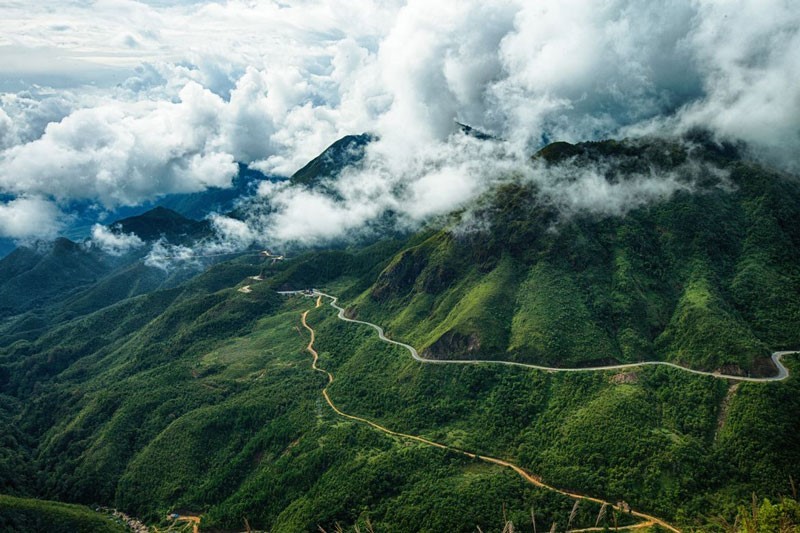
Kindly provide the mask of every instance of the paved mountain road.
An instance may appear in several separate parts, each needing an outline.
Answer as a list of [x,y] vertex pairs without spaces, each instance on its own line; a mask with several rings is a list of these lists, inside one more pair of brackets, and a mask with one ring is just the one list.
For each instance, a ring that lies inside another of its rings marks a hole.
[[690,373],[735,381],[748,382],[764,382],[781,381],[788,378],[789,372],[781,360],[783,356],[800,352],[792,351],[779,351],[772,354],[771,358],[778,371],[777,375],[771,377],[757,378],[696,370],[672,363],[661,361],[650,361],[604,366],[577,368],[564,368],[550,367],[533,364],[496,360],[451,359],[445,360],[431,359],[420,356],[417,350],[412,346],[386,337],[384,330],[378,325],[365,321],[353,319],[345,317],[345,309],[338,305],[338,298],[316,290],[310,293],[303,291],[284,291],[280,294],[304,294],[309,296],[324,297],[330,299],[330,305],[338,310],[338,318],[344,321],[366,325],[376,330],[380,339],[385,342],[400,346],[409,351],[414,360],[427,364],[494,364],[527,368],[550,372],[583,372],[617,370],[621,370],[645,366],[652,366],[659,365],[672,367]]
[[[517,362],[488,360],[439,360],[423,358],[413,346],[388,338],[381,327],[370,322],[345,317],[345,309],[338,305],[338,298],[314,289],[313,291],[278,291],[284,295],[302,295],[316,298],[316,308],[321,306],[323,297],[330,299],[330,305],[338,311],[337,317],[346,322],[366,325],[374,329],[382,341],[405,348],[417,362],[428,364],[497,364],[527,368],[551,372],[583,372],[625,369],[651,365],[661,365],[668,366],[691,373],[742,382],[769,382],[786,380],[790,373],[781,360],[783,356],[796,353],[796,351],[781,351],[772,353],[772,360],[778,370],[776,377],[756,378],[696,370],[667,362],[655,361],[583,368],[558,368]],[[334,377],[330,372],[318,367],[318,354],[314,348],[315,332],[306,321],[309,310],[302,314],[302,324],[310,333],[310,340],[306,350],[313,355],[312,369],[326,375],[328,380],[322,394],[330,408],[341,417],[366,424],[384,433],[464,455],[471,458],[512,469],[524,479],[535,486],[579,500],[589,501],[623,511],[620,506],[595,498],[557,488],[546,484],[539,478],[517,465],[506,460],[480,455],[443,444],[418,436],[394,431],[370,420],[346,413],[337,407],[330,397],[327,389],[334,381]],[[642,519],[642,523],[618,529],[636,529],[657,525],[676,533],[681,533],[678,529],[659,518],[630,509],[630,514]],[[600,528],[588,528],[582,531],[593,531]]]
[[[314,347],[316,337],[315,330],[308,325],[307,318],[309,311],[304,311],[301,316],[302,325],[310,332],[310,339],[306,349],[313,356],[312,369],[326,375],[327,383],[322,392],[325,401],[336,414],[344,418],[365,424],[383,433],[397,437],[412,440],[430,446],[445,450],[496,465],[509,468],[534,486],[560,494],[576,500],[588,501],[607,506],[624,513],[643,519],[642,523],[615,528],[619,530],[633,530],[658,525],[675,533],[680,533],[680,530],[660,519],[650,515],[630,509],[625,509],[621,506],[596,498],[556,488],[545,483],[538,477],[512,462],[488,456],[478,454],[440,443],[415,435],[408,434],[392,430],[370,420],[344,412],[334,403],[329,394],[328,389],[334,381],[334,375],[318,366],[319,356]],[[589,528],[581,531],[595,531],[601,528]],[[322,303],[318,297],[316,308]]]

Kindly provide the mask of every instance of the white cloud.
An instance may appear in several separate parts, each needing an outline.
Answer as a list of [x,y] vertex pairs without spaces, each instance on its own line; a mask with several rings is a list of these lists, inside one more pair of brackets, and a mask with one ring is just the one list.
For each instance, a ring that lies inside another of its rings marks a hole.
[[201,262],[192,248],[180,245],[173,245],[161,240],[153,244],[144,261],[145,265],[151,267],[160,269],[165,271],[169,271],[178,265],[182,266],[199,267]]
[[711,2],[700,4],[696,27],[689,37],[699,68],[703,72],[704,98],[690,104],[681,116],[684,125],[709,127],[722,136],[747,141],[754,150],[762,152],[795,171],[800,170],[798,151],[800,147],[800,86],[796,83],[800,76],[800,13],[795,2],[777,0],[753,1],[737,0],[732,2]]
[[120,232],[116,232],[100,224],[95,224],[92,229],[91,239],[86,243],[90,246],[96,247],[111,255],[118,256],[134,249],[142,247],[144,243],[137,235]]
[[[697,178],[704,173],[710,173],[715,171],[689,163],[667,172],[651,169],[648,173],[625,176],[609,182],[608,175],[619,176],[618,163],[610,163],[599,165],[575,164],[570,161],[556,166],[549,166],[542,163],[535,165],[526,178],[530,182],[535,184],[542,200],[557,208],[563,216],[569,216],[587,213],[608,216],[620,216],[630,211],[652,203],[667,200],[679,191],[688,192],[695,191]],[[725,175],[716,175],[724,183]]]
[[51,238],[56,236],[63,224],[63,217],[59,210],[53,203],[38,197],[23,196],[4,203],[0,203],[0,237],[5,237],[17,240],[23,240],[39,238]]
[[168,271],[176,267],[181,267],[201,269],[210,262],[239,254],[254,242],[257,238],[246,224],[238,220],[214,214],[210,219],[215,232],[214,237],[195,242],[189,246],[171,243],[163,238],[153,243],[144,261],[146,265]]
[[227,186],[238,170],[231,155],[214,145],[219,127],[219,114],[225,103],[217,96],[191,82],[181,91],[179,102],[136,102],[124,105],[107,105],[77,110],[59,122],[49,124],[39,139],[7,149],[0,156],[0,189],[17,194],[36,194],[52,196],[58,199],[97,199],[108,207],[137,204],[160,195],[178,192],[195,192],[210,186]]
[[6,112],[0,107],[0,149],[5,148],[13,143],[13,122]]
[[380,222],[387,213],[393,213],[395,223],[406,229],[417,228],[431,217],[447,213],[474,198],[491,186],[510,177],[523,163],[507,152],[504,142],[483,141],[458,133],[445,140],[422,147],[409,159],[405,152],[388,150],[385,143],[370,144],[361,163],[356,167],[345,169],[335,180],[324,182],[325,188],[309,189],[293,187],[286,183],[262,185],[258,193],[267,198],[273,210],[265,214],[252,209],[246,222],[255,241],[265,244],[320,244],[332,239],[356,237],[370,231],[370,224]]
[[[228,185],[239,160],[268,172],[290,174],[342,135],[371,131],[381,138],[370,147],[362,171],[345,173],[335,187],[341,199],[334,200],[309,191],[272,190],[278,212],[269,219],[253,214],[248,232],[271,232],[275,238],[311,242],[352,232],[390,210],[409,226],[463,204],[515,169],[521,172],[533,150],[548,140],[582,141],[618,135],[679,132],[700,124],[721,136],[746,140],[754,151],[790,169],[799,169],[800,125],[800,12],[791,0],[675,1],[636,2],[632,0],[540,2],[513,0],[370,1],[320,0],[277,2],[137,2],[130,0],[105,0],[88,5],[77,2],[59,6],[57,18],[48,3],[6,2],[0,11],[0,76],[13,86],[21,76],[30,87],[55,64],[80,65],[81,79],[63,81],[61,90],[0,95],[0,192],[67,199],[90,198],[109,206],[136,203],[165,194]],[[581,184],[560,184],[614,202],[636,202],[639,197],[659,198],[655,185],[642,179],[640,195],[588,178]],[[506,146],[477,147],[454,134],[456,119],[506,139]],[[6,61],[26,49],[30,65]],[[96,67],[95,85],[87,88],[85,73]]]
[[[210,218],[215,234],[219,236],[220,242],[227,245],[226,251],[240,250],[246,248],[258,240],[258,235],[255,235],[250,227],[243,221],[220,215],[214,214]],[[217,246],[216,249],[222,251],[222,246]]]
[[433,216],[445,214],[474,197],[477,191],[481,190],[480,184],[462,169],[449,167],[440,170],[431,172],[411,184],[407,211],[412,220],[423,221]]
[[322,193],[292,188],[286,188],[278,195],[271,198],[278,211],[266,219],[257,219],[256,222],[263,222],[264,226],[255,225],[257,233],[267,235],[274,241],[281,243],[300,243],[305,245],[317,243],[347,235],[361,228],[365,223],[378,217],[386,206],[386,201],[374,202],[365,201],[355,202],[339,202]]

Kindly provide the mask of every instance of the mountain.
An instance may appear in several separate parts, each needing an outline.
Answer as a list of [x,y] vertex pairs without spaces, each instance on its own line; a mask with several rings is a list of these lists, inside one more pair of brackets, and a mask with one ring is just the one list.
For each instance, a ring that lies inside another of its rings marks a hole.
[[[670,199],[630,211],[624,217],[586,214],[563,216],[538,193],[535,184],[508,184],[490,193],[474,211],[492,227],[489,231],[461,232],[458,218],[447,228],[420,237],[420,242],[396,255],[368,291],[354,300],[351,312],[359,316],[377,317],[394,335],[411,341],[429,357],[502,359],[558,366],[586,366],[660,359],[708,370],[726,370],[742,374],[775,372],[768,360],[770,351],[800,346],[800,333],[794,325],[800,320],[800,270],[793,258],[800,245],[800,182],[738,159],[719,160],[718,152],[693,156],[717,169],[701,175],[691,192],[679,190]],[[661,164],[664,174],[680,167],[670,159],[658,163],[649,153],[664,155],[666,148],[676,150],[668,157],[683,161],[688,153],[661,143],[636,145],[609,142],[550,146],[539,154],[555,163],[554,152],[579,165],[614,155],[611,170],[621,185],[639,168]]]
[[211,234],[210,224],[206,221],[198,221],[185,217],[174,211],[164,207],[159,206],[140,215],[119,220],[112,224],[111,227],[118,228],[124,233],[132,233],[144,240],[151,241],[163,238],[173,243],[186,242],[193,242]]
[[14,250],[17,246],[13,239],[4,238],[0,238],[0,258],[4,257]]
[[104,254],[94,253],[86,250],[78,244],[62,237],[51,243],[43,243],[37,247],[20,247],[0,261],[0,315],[5,316],[18,313],[25,310],[48,305],[56,298],[77,288],[94,282],[108,270],[110,266]]
[[[0,259],[0,292],[3,304],[0,308],[0,317],[6,318],[0,325],[0,344],[9,344],[21,339],[33,340],[48,330],[47,329],[114,304],[119,301],[158,290],[177,286],[202,272],[202,267],[218,262],[222,257],[200,257],[191,262],[173,264],[166,270],[150,264],[145,259],[151,247],[143,246],[119,255],[108,254],[98,247],[61,238],[51,243],[41,242],[32,246],[20,247],[6,257]],[[168,209],[159,207],[142,214],[112,223],[108,228],[111,232],[133,233],[147,242],[163,239],[172,244],[191,244],[211,234],[209,222],[192,220]]]
[[[200,192],[171,194],[136,206],[120,206],[107,212],[100,210],[94,202],[74,202],[62,208],[71,215],[69,224],[62,232],[62,237],[79,242],[90,236],[92,228],[96,223],[107,224],[107,220],[116,220],[139,216],[157,207],[167,208],[191,219],[201,220],[212,213],[227,213],[235,208],[239,202],[254,195],[259,183],[268,180],[275,181],[283,179],[275,176],[268,176],[239,162],[237,175],[232,179],[231,187],[226,188],[212,187]],[[0,259],[13,251],[18,245],[12,239],[0,238]]]
[[479,140],[496,140],[496,138],[473,127],[456,121],[456,125],[462,134],[474,137]]
[[[690,368],[756,375],[774,373],[766,358],[773,349],[799,349],[800,275],[795,259],[800,245],[800,186],[797,179],[747,160],[737,150],[704,142],[652,140],[550,145],[531,159],[540,180],[506,180],[474,203],[432,227],[346,248],[311,250],[274,264],[249,253],[190,273],[147,280],[148,267],[135,260],[0,325],[0,491],[22,497],[113,506],[163,528],[167,511],[185,508],[202,517],[202,528],[295,531],[349,529],[398,531],[494,531],[511,521],[518,530],[535,519],[538,530],[624,527],[637,521],[626,505],[683,529],[713,530],[722,519],[733,522],[755,495],[772,500],[751,508],[768,523],[793,520],[792,480],[800,478],[800,379],[796,355],[783,357],[791,377],[770,383],[735,382],[661,365],[587,372],[554,372],[492,364],[420,364],[404,348],[381,341],[370,326],[342,321],[333,308],[312,298],[275,292],[315,287],[340,298],[346,316],[384,326],[389,338],[412,344],[426,359],[500,359],[569,367],[647,360],[673,361]],[[663,179],[674,185],[672,193],[615,210],[569,211],[552,194],[581,179],[583,169],[618,187]],[[162,209],[121,226],[154,237],[168,233],[182,239],[192,235],[174,213]],[[0,272],[12,280],[38,264],[59,273],[55,251],[22,250]],[[64,265],[89,273],[94,263],[63,242]],[[572,498],[547,486],[620,504],[618,508]],[[516,464],[546,485],[533,484],[502,463]],[[315,372],[306,325],[314,330]]]
[[[83,288],[102,286],[108,283],[106,278],[116,271],[130,272],[130,266],[141,260],[141,254],[134,253],[121,257],[111,256],[97,249],[61,237],[51,243],[43,242],[30,246],[20,247],[0,260],[0,316],[10,316],[34,309],[39,309],[54,305],[58,301],[75,296]],[[163,237],[174,243],[193,241],[209,233],[208,223],[191,220],[165,208],[156,208],[142,215],[118,221],[110,226],[126,233],[134,233],[145,240],[154,240]],[[146,284],[148,292],[159,285]],[[136,286],[132,279],[128,279],[130,287]]]
[[301,185],[309,187],[316,187],[325,179],[333,179],[346,167],[358,164],[364,158],[366,146],[373,140],[373,135],[366,133],[358,135],[348,135],[338,140],[326,149],[322,153],[296,172],[290,178],[290,182],[296,185]]

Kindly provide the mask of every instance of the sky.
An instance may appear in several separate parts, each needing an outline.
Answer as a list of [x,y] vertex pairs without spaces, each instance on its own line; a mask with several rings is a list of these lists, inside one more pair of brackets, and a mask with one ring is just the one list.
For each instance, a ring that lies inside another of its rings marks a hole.
[[[674,135],[699,125],[722,139],[744,141],[753,155],[792,173],[800,169],[800,9],[793,0],[565,0],[557,2],[502,0],[336,0],[260,1],[6,0],[0,4],[0,236],[19,240],[55,237],[69,222],[72,202],[93,202],[100,211],[141,204],[164,195],[229,186],[240,162],[274,175],[289,175],[343,135],[371,132],[380,139],[369,146],[363,167],[344,174],[337,183],[338,200],[308,190],[266,185],[259,190],[279,209],[267,217],[255,214],[242,224],[219,216],[213,219],[222,237],[240,243],[272,241],[312,244],[355,232],[390,210],[409,228],[470,202],[498,179],[520,170],[534,151],[553,140],[579,141],[647,135]],[[574,188],[571,204],[621,213],[652,191],[657,200],[682,187],[670,177],[645,176],[637,183],[654,183],[637,191],[618,191],[590,172]],[[459,135],[456,120],[496,136],[497,141],[481,142]],[[119,251],[121,242],[97,229],[94,237]]]

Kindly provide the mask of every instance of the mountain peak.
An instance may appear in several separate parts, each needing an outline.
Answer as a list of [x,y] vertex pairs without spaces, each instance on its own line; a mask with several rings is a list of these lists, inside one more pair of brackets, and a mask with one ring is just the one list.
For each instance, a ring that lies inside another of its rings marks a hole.
[[[188,218],[171,209],[161,206],[156,206],[156,207],[138,216],[142,218],[159,219],[188,220]],[[137,218],[135,217],[129,217],[132,218]]]
[[495,137],[471,126],[461,122],[455,121],[456,124],[462,133],[465,135],[473,137],[479,140],[495,140]]
[[119,227],[124,233],[133,233],[144,240],[156,240],[163,237],[171,241],[191,240],[202,236],[209,231],[208,222],[190,219],[170,209],[158,206],[140,215],[126,218],[111,224],[112,227]]
[[294,184],[306,185],[312,187],[318,184],[322,179],[336,177],[344,167],[358,163],[363,159],[366,146],[376,138],[367,132],[357,135],[348,135],[338,140],[328,147],[322,153],[292,175],[290,181]]

